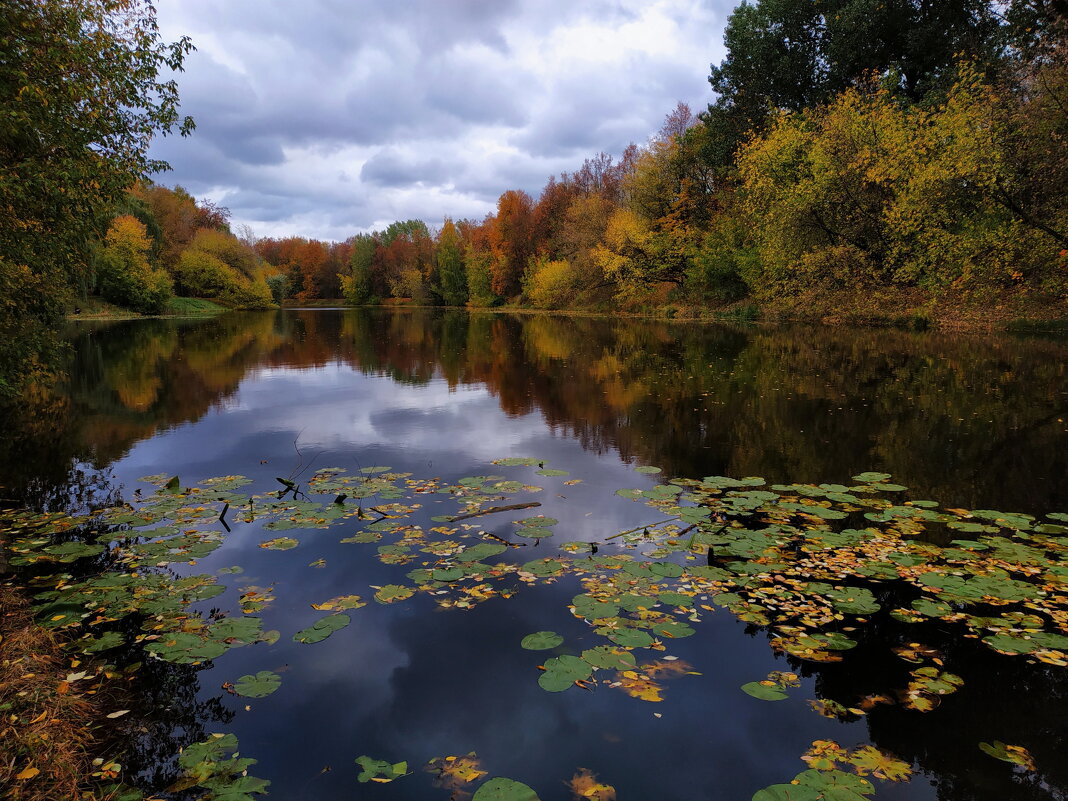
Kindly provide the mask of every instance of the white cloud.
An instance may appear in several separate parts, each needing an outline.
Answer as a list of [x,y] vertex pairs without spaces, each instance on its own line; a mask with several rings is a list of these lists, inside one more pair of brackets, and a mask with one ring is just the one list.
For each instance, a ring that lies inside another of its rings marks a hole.
[[235,224],[250,224],[259,235],[301,235],[338,240],[396,219],[419,218],[435,224],[445,216],[477,218],[492,210],[499,193],[517,187],[536,196],[548,176],[579,167],[584,158],[602,150],[618,154],[630,141],[645,142],[679,99],[700,110],[711,98],[706,79],[709,64],[722,58],[721,32],[734,0],[593,1],[475,0],[447,3],[423,0],[399,13],[395,5],[320,0],[294,5],[242,0],[189,0],[160,5],[160,26],[165,38],[189,34],[198,48],[178,78],[185,113],[193,114],[199,128],[191,138],[162,138],[152,147],[175,168],[158,179],[231,207]]

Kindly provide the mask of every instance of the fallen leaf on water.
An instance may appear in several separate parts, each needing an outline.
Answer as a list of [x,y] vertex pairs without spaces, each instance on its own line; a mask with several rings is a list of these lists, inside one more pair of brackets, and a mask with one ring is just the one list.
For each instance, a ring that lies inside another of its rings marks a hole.
[[1027,749],[1021,746],[1004,744],[998,740],[992,743],[980,742],[979,747],[983,752],[1000,760],[1015,764],[1029,771],[1035,771],[1035,764],[1033,758]]
[[445,788],[454,789],[487,775],[487,771],[481,769],[479,760],[475,752],[471,752],[467,755],[438,757],[429,761],[425,769],[431,772],[437,772],[437,784]]
[[616,791],[612,786],[601,783],[597,780],[596,774],[585,768],[580,768],[567,784],[575,799],[592,799],[596,801],[616,801]]
[[869,774],[891,781],[905,781],[911,776],[911,769],[908,764],[871,746],[865,746],[855,750],[849,760],[859,775],[864,776]]

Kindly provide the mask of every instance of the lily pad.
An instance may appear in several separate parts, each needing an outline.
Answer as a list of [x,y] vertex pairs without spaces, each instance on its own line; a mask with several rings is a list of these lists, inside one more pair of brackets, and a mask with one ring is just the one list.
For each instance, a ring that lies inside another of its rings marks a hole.
[[742,690],[751,696],[760,700],[773,701],[784,700],[788,698],[787,694],[781,686],[775,683],[754,681],[747,683],[741,686]]
[[383,760],[377,760],[365,755],[357,758],[354,762],[362,768],[356,779],[363,784],[372,781],[382,783],[387,783],[408,774],[407,762],[390,763]]
[[351,620],[348,615],[340,613],[325,616],[310,626],[299,631],[293,635],[293,640],[300,643],[311,644],[323,641],[336,631],[348,626]]
[[478,788],[471,801],[541,801],[535,791],[526,784],[503,777],[496,777],[486,782]]
[[270,671],[260,671],[253,675],[245,675],[239,678],[234,685],[234,692],[239,696],[254,698],[261,698],[271,694],[277,690],[281,683],[281,676]]
[[379,603],[386,604],[404,600],[411,597],[415,593],[412,588],[402,585],[389,584],[384,586],[377,590],[374,597]]
[[521,642],[521,647],[528,650],[548,650],[556,647],[563,643],[564,638],[556,632],[548,631],[542,631],[526,635]]

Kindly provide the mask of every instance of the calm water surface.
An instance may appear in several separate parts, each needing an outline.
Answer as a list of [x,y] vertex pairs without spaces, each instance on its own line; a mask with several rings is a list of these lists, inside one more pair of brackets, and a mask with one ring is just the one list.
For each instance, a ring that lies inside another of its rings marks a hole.
[[[618,487],[649,487],[663,478],[759,475],[772,481],[843,482],[862,470],[886,471],[918,497],[954,506],[1040,513],[1068,509],[1068,344],[1057,341],[806,327],[748,328],[433,311],[308,310],[227,315],[204,321],[144,321],[75,327],[71,333],[73,364],[69,384],[5,425],[0,483],[40,506],[96,505],[131,497],[145,474],[178,474],[186,485],[217,475],[246,474],[255,492],[278,488],[274,477],[308,469],[380,465],[446,481],[494,472],[541,486],[539,511],[560,519],[556,540],[594,540],[652,519],[653,511],[613,494]],[[943,631],[926,636],[967,683],[931,714],[880,705],[852,724],[822,718],[806,702],[818,696],[844,703],[905,686],[910,665],[890,655],[888,645],[909,642],[911,629],[890,619],[874,624],[841,664],[791,664],[770,650],[766,631],[735,621],[725,609],[704,615],[697,636],[671,643],[670,652],[700,672],[670,681],[661,704],[646,703],[611,689],[546,693],[537,686],[538,654],[518,647],[523,635],[548,628],[564,635],[570,653],[602,643],[565,605],[581,587],[573,577],[463,610],[439,610],[425,593],[401,604],[356,609],[350,626],[315,646],[293,644],[290,634],[322,616],[310,604],[403,580],[410,567],[381,564],[372,546],[339,543],[341,528],[303,533],[299,547],[279,553],[257,547],[275,532],[242,525],[209,557],[182,572],[209,572],[240,564],[243,574],[221,576],[230,589],[209,605],[234,611],[243,586],[273,587],[277,601],[261,613],[265,628],[283,632],[277,644],[233,649],[204,669],[150,662],[136,743],[127,761],[153,790],[173,782],[177,748],[214,732],[233,732],[277,799],[447,799],[423,771],[385,785],[357,785],[354,758],[363,754],[418,766],[435,757],[475,751],[490,774],[526,781],[547,801],[571,798],[565,783],[582,767],[618,789],[620,801],[742,799],[807,767],[798,758],[816,738],[876,745],[914,763],[918,776],[908,785],[877,784],[876,799],[998,800],[1068,798],[1068,687],[1061,669],[1029,665]],[[801,672],[804,685],[785,702],[760,702],[737,689],[774,669]],[[260,701],[229,696],[220,685],[261,669],[282,674],[282,689]],[[996,740],[1027,746],[1039,765],[1038,775],[1024,775],[978,751],[977,742]],[[508,456],[536,456],[583,482],[536,476],[533,468],[496,468],[489,461]],[[425,516],[455,512],[455,500],[427,500]],[[557,552],[551,540],[525,548],[524,560]],[[659,465],[663,477],[634,473],[637,465]]]

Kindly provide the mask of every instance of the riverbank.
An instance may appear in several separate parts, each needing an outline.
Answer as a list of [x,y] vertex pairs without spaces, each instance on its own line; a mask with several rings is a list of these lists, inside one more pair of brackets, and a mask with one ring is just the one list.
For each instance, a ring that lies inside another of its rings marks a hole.
[[93,297],[82,302],[65,316],[70,320],[82,320],[115,321],[137,319],[148,319],[178,317],[199,317],[212,316],[227,311],[227,308],[207,299],[183,297],[174,297],[169,300],[165,311],[157,315],[146,315]]
[[[488,307],[465,307],[468,311],[538,315],[542,314],[706,322],[803,322],[835,326],[890,327],[914,330],[932,329],[967,332],[1057,333],[1068,332],[1068,298],[1025,292],[986,293],[982,296],[950,291],[935,293],[914,289],[881,288],[868,290],[814,291],[797,296],[760,301],[748,298],[717,305],[694,305],[684,302],[633,304],[620,309],[601,305],[561,309],[537,309],[517,302]],[[228,309],[207,300],[175,297],[166,313],[154,317],[195,317],[222,313]],[[97,301],[67,319],[86,320],[120,320],[152,317]],[[335,308],[348,306],[344,299],[286,299],[281,308]],[[426,308],[418,304],[390,298],[382,308]]]
[[[979,295],[956,292],[931,293],[915,289],[880,289],[871,290],[814,291],[799,296],[760,301],[750,298],[714,305],[694,305],[683,302],[636,304],[623,308],[600,306],[560,309],[539,309],[515,303],[489,307],[466,307],[468,311],[533,315],[557,315],[599,318],[661,319],[698,322],[758,322],[779,323],[800,322],[834,326],[973,332],[1050,333],[1068,332],[1068,299],[1035,293],[1013,292]],[[298,304],[303,307],[344,305],[342,300]],[[386,308],[422,308],[417,304],[391,301]]]
[[101,705],[106,699],[105,693],[76,690],[81,662],[66,653],[57,637],[34,621],[30,605],[19,590],[10,583],[0,584],[0,710],[3,714],[0,738],[0,787],[5,788],[5,798],[17,801],[89,800],[109,797],[85,790],[86,785],[101,777],[104,766],[94,763],[94,752],[101,743],[92,722],[106,717]]

